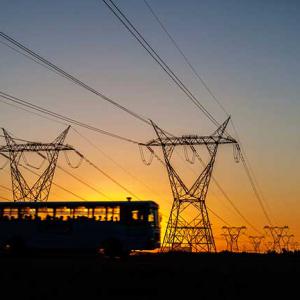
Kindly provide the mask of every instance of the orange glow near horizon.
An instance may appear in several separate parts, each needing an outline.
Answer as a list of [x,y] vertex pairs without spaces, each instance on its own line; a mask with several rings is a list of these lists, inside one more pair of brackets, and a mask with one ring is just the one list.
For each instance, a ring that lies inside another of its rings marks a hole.
[[[98,191],[104,193],[110,200],[122,200],[127,201],[126,197],[132,197],[132,201],[137,200],[152,200],[158,203],[160,207],[161,223],[161,242],[162,242],[168,219],[172,202],[172,197],[166,171],[157,162],[152,166],[147,167],[142,165],[136,158],[136,152],[130,160],[136,160],[135,167],[139,166],[143,173],[130,173],[133,177],[126,174],[122,174],[123,170],[110,169],[105,169],[109,174],[138,197],[138,199],[124,191],[114,183],[104,177],[96,171],[84,165],[77,169],[72,170],[64,163],[61,156],[59,164],[76,176],[82,179]],[[245,225],[248,229],[248,235],[258,235],[255,231],[241,220],[229,203],[220,192],[212,181],[210,187],[207,199],[207,205],[214,213],[209,212],[210,219],[218,252],[226,249],[226,243],[223,237],[221,227],[225,224],[217,217],[213,214],[215,213],[233,226]],[[238,190],[231,186],[231,181],[236,182],[235,178],[225,178],[224,183],[228,184],[230,193],[235,192],[236,198],[231,197],[236,206],[242,211],[247,211],[247,218],[262,234],[265,223],[260,208],[252,195],[249,186],[247,192],[243,189]],[[57,169],[53,182],[58,184],[84,199],[89,201],[106,200],[104,196],[94,191]],[[54,184],[50,193],[49,201],[82,201],[82,200],[62,190]],[[240,237],[240,250],[251,251],[252,247],[246,235]],[[189,176],[192,182],[198,172],[189,169],[182,175]],[[11,199],[11,195],[9,191],[1,188],[1,196]],[[216,174],[221,177],[223,173],[218,170],[218,166],[222,165],[220,156],[216,165]],[[292,226],[291,229],[295,235],[299,234]],[[234,172],[239,173],[235,169],[237,166],[232,162]],[[6,180],[9,187],[8,173],[6,173]],[[219,154],[226,158],[227,154]],[[252,202],[251,207],[246,207]],[[6,171],[10,170],[7,166]],[[235,199],[244,199],[239,201]]]

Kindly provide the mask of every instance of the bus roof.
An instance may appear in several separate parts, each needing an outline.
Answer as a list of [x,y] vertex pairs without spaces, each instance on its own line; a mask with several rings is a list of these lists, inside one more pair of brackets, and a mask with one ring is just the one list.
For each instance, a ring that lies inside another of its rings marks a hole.
[[17,208],[22,207],[30,207],[34,208],[43,207],[50,207],[52,208],[66,206],[71,208],[80,206],[89,207],[94,208],[92,207],[103,206],[132,206],[137,207],[150,206],[158,208],[158,204],[152,200],[132,201],[119,200],[117,201],[59,201],[37,202],[16,202],[0,201],[0,208],[3,207]]

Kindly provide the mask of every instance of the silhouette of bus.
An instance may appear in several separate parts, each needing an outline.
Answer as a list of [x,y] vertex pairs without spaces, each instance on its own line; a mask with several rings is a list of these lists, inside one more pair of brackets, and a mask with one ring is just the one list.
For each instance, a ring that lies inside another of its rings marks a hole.
[[158,205],[153,201],[95,201],[73,202],[54,202],[0,202],[0,247],[9,251],[16,251],[32,249],[43,250],[83,250],[102,251],[107,255],[112,256],[116,256],[128,253],[132,250],[152,250],[160,247],[160,227],[158,215]]

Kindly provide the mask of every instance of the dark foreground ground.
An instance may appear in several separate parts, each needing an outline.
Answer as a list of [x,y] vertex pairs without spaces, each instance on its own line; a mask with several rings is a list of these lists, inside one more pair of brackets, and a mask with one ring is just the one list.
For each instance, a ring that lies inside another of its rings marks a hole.
[[0,256],[0,286],[2,299],[83,299],[224,299],[300,299],[300,253],[284,254],[279,255],[271,254],[266,255],[221,253],[217,254],[172,254],[147,254],[131,256],[126,259],[109,259],[101,256],[81,255],[54,255]]

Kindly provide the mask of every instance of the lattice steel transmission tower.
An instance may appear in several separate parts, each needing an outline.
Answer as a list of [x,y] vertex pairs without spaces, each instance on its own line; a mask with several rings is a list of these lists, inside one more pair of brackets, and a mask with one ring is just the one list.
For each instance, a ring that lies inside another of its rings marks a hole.
[[264,228],[267,233],[269,232],[272,238],[273,242],[272,250],[276,252],[282,252],[283,241],[282,239],[283,235],[287,234],[289,228],[287,227],[289,226],[264,226]]
[[226,241],[227,245],[227,250],[231,252],[239,252],[238,241],[238,240],[240,236],[246,229],[246,226],[234,227],[223,226],[222,228],[224,232],[224,234],[223,235]]
[[282,235],[282,240],[284,249],[288,251],[291,250],[291,244],[292,240],[294,237],[294,235],[293,234],[289,234],[287,233]]
[[[74,148],[68,145],[63,144],[70,127],[70,126],[62,132],[52,143],[44,143],[28,142],[21,144],[17,144],[14,138],[3,128],[4,138],[5,136],[6,146],[0,147],[0,154],[9,159],[10,163],[13,197],[13,201],[47,201],[56,167],[57,162],[60,151],[65,151],[74,150]],[[24,154],[24,152],[35,152],[47,159],[45,159],[48,163],[43,172],[35,183],[30,187],[21,172],[19,168],[20,161]]]
[[290,242],[291,248],[291,250],[296,251],[298,251],[299,245],[300,244],[296,241],[292,241]]
[[[238,145],[236,140],[224,133],[230,118],[228,118],[212,135],[206,136],[188,135],[190,136],[174,137],[169,135],[152,122],[152,124],[158,138],[142,145],[147,147],[151,151],[153,151],[151,147],[157,146],[162,148],[165,164],[167,170],[173,196],[173,203],[169,217],[162,245],[162,251],[186,249],[195,252],[212,252],[216,251],[215,243],[206,205],[206,198],[219,145],[224,144],[231,144]],[[194,155],[200,160],[199,154],[195,147],[198,145],[204,145],[207,149],[209,156],[209,160],[200,174],[190,187],[187,186],[177,172],[171,162],[171,158],[175,147],[179,146],[190,147]]]
[[261,252],[260,249],[262,241],[265,237],[263,236],[249,236],[249,238],[252,244],[254,252],[256,253],[260,253]]

